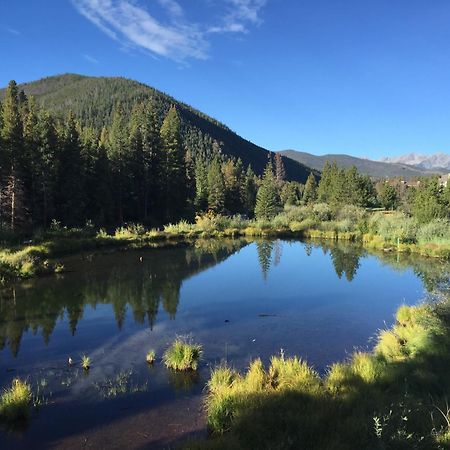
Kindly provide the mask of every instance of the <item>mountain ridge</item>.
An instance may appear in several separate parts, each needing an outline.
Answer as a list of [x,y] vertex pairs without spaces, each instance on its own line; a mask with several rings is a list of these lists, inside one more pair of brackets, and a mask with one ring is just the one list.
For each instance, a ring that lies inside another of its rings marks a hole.
[[317,170],[321,171],[327,161],[331,162],[336,161],[337,165],[342,168],[356,167],[360,173],[376,178],[384,178],[401,177],[407,179],[422,176],[430,175],[436,172],[404,164],[376,161],[344,154],[329,154],[320,156],[305,152],[292,150],[279,151],[282,155],[292,159]]
[[[110,123],[114,107],[120,103],[126,114],[130,114],[134,104],[152,98],[155,104],[161,123],[170,106],[175,105],[181,118],[186,146],[195,139],[196,146],[199,142],[208,152],[214,142],[219,143],[222,153],[232,157],[241,158],[244,166],[251,165],[256,174],[262,174],[269,158],[274,153],[245,139],[217,120],[161,91],[137,81],[122,77],[94,77],[71,73],[46,77],[38,80],[19,84],[19,89],[23,90],[27,95],[33,95],[39,105],[58,116],[66,115],[70,109],[83,125],[98,129]],[[311,172],[318,176],[318,172],[307,167],[300,163],[283,157],[288,179],[304,183]],[[6,89],[0,89],[0,101],[3,97]]]

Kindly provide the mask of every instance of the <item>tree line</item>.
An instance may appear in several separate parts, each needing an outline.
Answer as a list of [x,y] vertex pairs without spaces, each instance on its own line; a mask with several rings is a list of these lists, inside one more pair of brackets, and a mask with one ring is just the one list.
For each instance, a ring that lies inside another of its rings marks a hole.
[[239,214],[260,219],[271,219],[287,205],[322,203],[338,206],[347,204],[368,207],[402,208],[422,220],[449,216],[450,186],[445,189],[433,178],[423,180],[417,188],[405,190],[386,182],[376,183],[367,176],[359,174],[356,168],[342,169],[327,161],[319,180],[312,172],[304,184],[287,180],[283,160],[280,154],[270,155],[262,177],[256,176],[250,165],[245,167],[240,159],[223,155],[219,142],[203,138],[192,129],[184,134],[176,107],[172,105],[163,119],[152,98],[135,103],[130,114],[118,103],[112,112],[110,123],[100,128],[81,125],[70,112],[65,119],[56,117],[37,105],[33,97],[28,98],[11,80],[0,108],[0,225],[3,230],[26,233],[41,228],[47,228],[54,221],[70,227],[84,225],[88,220],[96,226],[114,226],[136,221],[152,227],[184,218],[192,220],[196,214],[210,213],[230,215]]
[[339,168],[335,162],[326,162],[319,181],[314,175],[310,174],[305,184],[282,181],[278,175],[281,159],[280,157],[274,168],[270,162],[264,173],[257,193],[255,213],[257,218],[268,220],[276,216],[287,205],[308,205],[316,203],[325,203],[336,209],[345,205],[351,205],[366,208],[382,208],[390,210],[398,209],[417,219],[419,223],[425,223],[435,219],[450,219],[450,183],[445,186],[441,185],[437,176],[425,177],[418,179],[413,187],[398,180],[372,180],[369,176],[360,174],[355,167],[347,168]]
[[3,228],[16,232],[48,227],[54,220],[68,226],[79,226],[89,221],[98,226],[113,226],[129,222],[140,222],[150,226],[193,217],[198,212],[209,210],[215,213],[253,215],[258,180],[250,166],[245,168],[240,160],[222,156],[218,142],[197,139],[191,132],[183,136],[179,116],[175,107],[171,107],[161,123],[151,98],[135,104],[130,115],[126,114],[120,104],[113,109],[111,124],[100,129],[81,125],[70,112],[65,119],[57,118],[38,106],[32,97],[28,98],[12,80],[0,105],[0,222]]

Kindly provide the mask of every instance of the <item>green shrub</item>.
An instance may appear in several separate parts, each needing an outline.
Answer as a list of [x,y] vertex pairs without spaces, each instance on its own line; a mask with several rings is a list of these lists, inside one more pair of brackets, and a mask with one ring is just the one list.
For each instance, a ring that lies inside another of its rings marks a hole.
[[188,233],[194,230],[195,229],[195,225],[191,224],[185,220],[181,220],[181,221],[175,224],[169,224],[164,226],[164,232],[170,234],[183,234]]
[[125,239],[129,240],[141,238],[145,235],[146,231],[144,226],[140,224],[129,224],[129,225],[122,227],[116,229],[114,236],[117,239]]
[[13,422],[19,420],[28,418],[32,401],[32,392],[29,384],[18,379],[14,379],[10,388],[4,390],[0,398],[0,418],[7,422]]
[[366,219],[367,213],[365,209],[357,206],[351,205],[345,205],[337,210],[336,214],[336,218],[338,221],[347,220],[351,221],[352,223],[356,223]]
[[318,203],[314,205],[313,204],[313,209],[312,214],[313,218],[319,221],[323,222],[332,220],[334,217],[333,211],[329,205],[325,203]]
[[300,232],[310,230],[315,228],[316,226],[316,222],[314,219],[310,218],[311,219],[306,219],[301,222],[297,222],[295,221],[291,222],[289,227],[292,232]]
[[417,240],[421,243],[446,240],[450,241],[450,220],[446,219],[434,219],[428,223],[421,225],[417,233]]
[[163,356],[163,361],[166,367],[177,371],[192,370],[197,370],[199,361],[202,355],[202,346],[198,344],[194,344],[184,338],[178,337],[166,351]]
[[284,213],[287,217],[290,222],[294,221],[299,222],[301,222],[307,219],[312,217],[313,213],[312,212],[312,207],[310,206],[292,206],[290,205],[285,207],[285,211]]
[[382,236],[385,241],[396,243],[398,239],[401,243],[412,243],[416,242],[417,237],[418,225],[416,220],[401,213],[396,213],[389,215],[385,215],[382,219],[378,218],[377,226],[378,228],[377,233]]
[[285,213],[281,213],[274,217],[271,222],[273,226],[274,227],[278,229],[283,228],[289,228],[290,222],[290,221],[288,217]]

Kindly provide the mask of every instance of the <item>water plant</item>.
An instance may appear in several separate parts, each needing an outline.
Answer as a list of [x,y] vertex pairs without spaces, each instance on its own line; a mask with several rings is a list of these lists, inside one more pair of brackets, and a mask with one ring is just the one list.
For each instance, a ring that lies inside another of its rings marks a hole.
[[30,385],[26,382],[19,379],[14,379],[10,388],[6,388],[1,395],[0,400],[0,418],[6,422],[14,422],[28,418],[32,404],[32,391]]
[[154,363],[156,359],[156,352],[154,350],[150,350],[147,352],[146,359],[147,363],[150,364],[154,364]]
[[193,370],[197,370],[199,361],[202,355],[202,346],[198,344],[192,343],[190,339],[181,337],[177,337],[170,347],[166,351],[163,356],[163,361],[166,367],[178,371]]
[[81,364],[83,369],[87,371],[88,370],[90,369],[91,364],[91,360],[89,356],[83,355],[81,359]]
[[115,398],[122,395],[131,394],[139,392],[144,392],[148,390],[148,385],[146,381],[144,384],[133,383],[133,371],[131,370],[119,372],[117,375],[111,378],[106,378],[100,382],[94,383],[94,386],[102,398],[106,399],[111,398]]

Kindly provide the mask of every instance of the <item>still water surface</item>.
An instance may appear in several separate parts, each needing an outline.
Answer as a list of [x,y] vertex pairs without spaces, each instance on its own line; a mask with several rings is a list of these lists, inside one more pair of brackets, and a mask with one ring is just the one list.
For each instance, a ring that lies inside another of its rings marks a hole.
[[[216,241],[211,240],[188,246],[79,255],[64,261],[68,272],[63,275],[33,280],[5,289],[0,296],[0,386],[7,386],[16,375],[26,379],[45,397],[45,403],[24,428],[0,431],[0,448],[164,448],[187,438],[205,435],[202,399],[204,386],[213,365],[225,359],[238,369],[244,369],[252,358],[261,357],[265,362],[282,348],[286,355],[301,355],[322,374],[332,362],[345,358],[354,348],[370,349],[377,330],[392,325],[394,312],[401,303],[415,304],[450,274],[448,263],[394,255],[372,256],[355,246],[339,244],[311,244],[294,241],[261,241],[249,243],[241,240]],[[165,369],[160,361],[149,367],[145,361],[146,351],[154,348],[159,358],[176,335],[189,335],[204,346],[204,359],[197,374],[175,374]],[[85,374],[78,361],[85,353],[93,360],[90,372]],[[77,363],[69,368],[67,361],[69,356]]]

